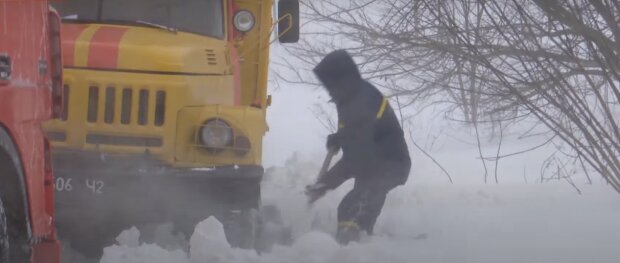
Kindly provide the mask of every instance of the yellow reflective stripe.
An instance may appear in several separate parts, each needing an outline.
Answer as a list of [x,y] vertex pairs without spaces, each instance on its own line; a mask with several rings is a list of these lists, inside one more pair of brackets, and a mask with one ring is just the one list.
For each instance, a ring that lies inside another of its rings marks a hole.
[[86,28],[79,36],[76,41],[74,53],[74,66],[79,67],[86,67],[88,59],[89,54],[90,42],[96,32],[101,26],[97,25],[93,25]]
[[[378,113],[377,111],[376,119],[381,119],[383,115],[388,104],[388,100],[385,98],[383,98],[382,101],[382,103],[380,107]],[[338,123],[338,128],[341,129],[345,127],[346,126],[342,123]]]
[[338,223],[338,226],[344,228],[354,228],[358,229],[360,228],[359,224],[354,221],[342,221]]
[[383,98],[383,100],[379,110],[377,113],[376,118],[378,119],[382,118],[383,115],[385,110],[388,103],[388,100],[385,98]]

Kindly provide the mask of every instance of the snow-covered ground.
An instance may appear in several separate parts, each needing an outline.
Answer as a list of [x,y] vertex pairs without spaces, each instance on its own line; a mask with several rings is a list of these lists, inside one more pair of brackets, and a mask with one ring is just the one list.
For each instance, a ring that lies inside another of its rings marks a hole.
[[[617,263],[620,244],[620,194],[613,192],[598,175],[592,174],[592,184],[588,184],[584,171],[566,166],[577,189],[564,180],[552,180],[541,183],[540,177],[544,161],[561,146],[550,144],[534,151],[500,160],[497,170],[499,184],[495,184],[495,162],[487,162],[488,184],[482,184],[484,171],[474,137],[470,130],[440,121],[427,116],[420,116],[412,130],[415,140],[448,171],[454,180],[452,185],[439,167],[414,147],[410,147],[413,161],[412,173],[407,184],[391,192],[376,226],[377,235],[344,247],[334,242],[336,208],[341,199],[352,186],[352,182],[348,182],[337,190],[329,193],[312,207],[307,207],[303,188],[313,181],[322,155],[302,149],[322,149],[322,142],[309,148],[295,143],[293,138],[309,138],[291,133],[290,141],[279,144],[300,148],[301,152],[282,164],[267,169],[263,185],[263,204],[278,206],[285,222],[291,227],[294,240],[292,246],[277,246],[271,252],[258,255],[253,251],[233,249],[226,243],[221,224],[212,218],[206,219],[197,226],[189,244],[185,244],[177,235],[173,237],[170,224],[156,228],[156,244],[139,243],[139,231],[134,228],[119,235],[118,244],[105,249],[101,263],[243,263],[248,262],[271,263],[355,263],[359,262],[384,263],[419,263]],[[535,146],[545,138],[518,139],[517,133],[506,132],[500,154],[518,152]],[[481,143],[484,156],[496,156],[498,140],[484,138]],[[63,261],[69,263],[88,263],[67,249]]]
[[579,184],[581,195],[566,182],[489,184],[459,183],[452,185],[445,183],[416,183],[416,176],[406,185],[397,189],[391,193],[376,228],[378,236],[368,237],[360,243],[342,247],[333,240],[335,209],[340,199],[350,187],[350,183],[329,194],[312,208],[306,206],[302,191],[305,184],[311,181],[318,167],[310,162],[291,160],[287,167],[270,169],[264,183],[264,204],[276,204],[281,210],[285,221],[292,226],[295,240],[292,246],[275,248],[271,253],[258,255],[252,251],[233,249],[227,245],[220,223],[211,218],[199,224],[191,240],[189,254],[175,248],[150,244],[138,244],[139,231],[132,229],[122,234],[118,245],[106,248],[101,263],[144,262],[154,263],[175,262],[270,262],[328,262],[341,263],[364,262],[460,262],[485,263],[498,262],[549,263],[618,262],[617,249],[620,245],[620,229],[616,226],[620,219],[620,196],[602,183],[597,182],[593,185]]

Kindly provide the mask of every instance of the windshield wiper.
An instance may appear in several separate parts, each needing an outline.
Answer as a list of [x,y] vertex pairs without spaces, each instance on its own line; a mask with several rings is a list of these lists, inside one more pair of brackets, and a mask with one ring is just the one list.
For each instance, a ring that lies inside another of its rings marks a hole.
[[147,26],[154,28],[162,29],[176,34],[178,31],[176,28],[170,27],[163,25],[158,24],[140,20],[135,20],[137,21],[133,21],[134,23]]
[[132,21],[128,20],[118,20],[106,19],[102,20],[86,19],[81,19],[76,15],[71,15],[62,17],[63,21],[75,23],[106,23],[124,25],[129,25],[133,24],[147,27],[160,29],[165,30],[172,33],[178,33],[178,29],[171,27],[159,24],[149,22],[140,20],[136,20]]

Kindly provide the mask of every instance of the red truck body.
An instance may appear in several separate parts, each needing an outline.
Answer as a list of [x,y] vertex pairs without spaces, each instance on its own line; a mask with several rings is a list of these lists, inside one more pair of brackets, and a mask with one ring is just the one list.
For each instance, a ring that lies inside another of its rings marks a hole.
[[10,246],[10,262],[17,262],[25,259],[34,262],[59,262],[59,248],[54,223],[54,183],[49,144],[41,128],[42,123],[57,114],[62,105],[62,70],[60,58],[60,44],[59,19],[46,0],[0,0],[0,196],[4,205]]

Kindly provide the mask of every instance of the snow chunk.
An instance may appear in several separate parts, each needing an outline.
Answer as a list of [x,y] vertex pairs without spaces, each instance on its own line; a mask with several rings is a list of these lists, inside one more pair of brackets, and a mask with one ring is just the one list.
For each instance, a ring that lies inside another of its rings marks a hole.
[[231,254],[232,249],[227,242],[223,227],[223,226],[215,217],[211,217],[206,220],[198,224],[195,231],[190,240],[190,251],[192,262],[227,262],[232,253]]
[[197,224],[195,231],[190,240],[190,257],[192,263],[202,263],[206,262],[213,263],[225,263],[248,262],[256,262],[258,259],[258,255],[252,250],[244,250],[232,248],[228,243],[225,234],[223,225],[215,217],[211,217]]
[[139,240],[140,236],[140,232],[135,226],[127,230],[122,231],[118,236],[116,239],[119,245],[124,246],[131,248],[137,248],[140,244]]

